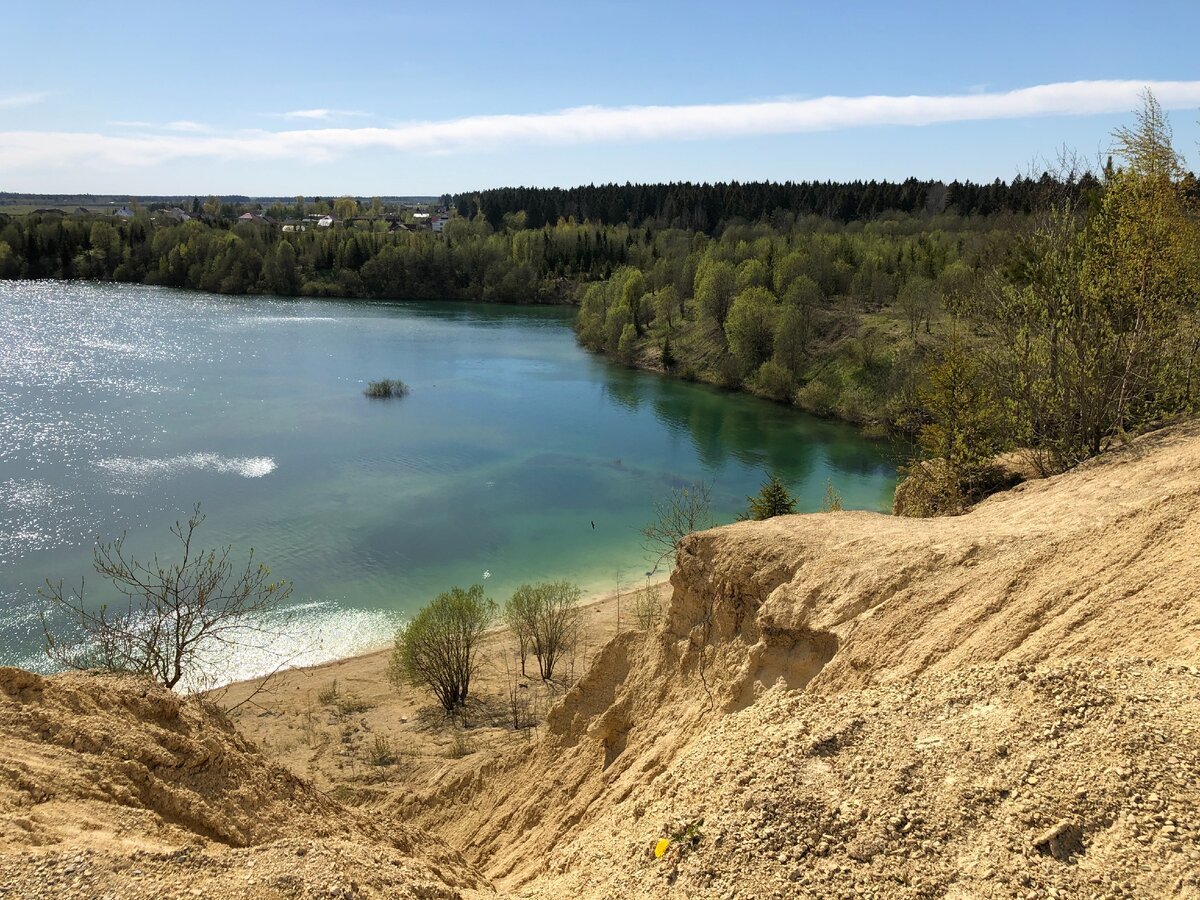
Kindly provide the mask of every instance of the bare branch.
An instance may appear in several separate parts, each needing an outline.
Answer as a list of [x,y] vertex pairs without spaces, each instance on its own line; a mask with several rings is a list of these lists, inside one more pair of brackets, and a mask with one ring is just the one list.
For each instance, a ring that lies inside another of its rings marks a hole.
[[672,489],[667,498],[655,504],[655,519],[642,528],[643,548],[654,557],[656,566],[673,555],[680,540],[689,534],[712,527],[714,523],[711,513],[711,484],[701,481]]
[[57,634],[45,614],[42,619],[48,657],[68,669],[99,668],[143,674],[172,689],[185,682],[191,687],[217,679],[208,669],[213,653],[251,645],[243,640],[248,635],[277,636],[279,631],[266,628],[260,620],[277,613],[292,591],[290,582],[270,581],[270,569],[255,560],[251,549],[245,568],[235,578],[230,546],[196,552],[193,543],[195,530],[205,521],[198,503],[186,523],[176,522],[169,531],[182,545],[179,562],[165,565],[155,553],[147,565],[126,552],[125,534],[110,543],[96,543],[92,567],[125,601],[123,612],[113,613],[108,606],[85,602],[83,581],[77,591],[64,592],[62,583],[47,582],[41,593],[69,624],[73,635]]

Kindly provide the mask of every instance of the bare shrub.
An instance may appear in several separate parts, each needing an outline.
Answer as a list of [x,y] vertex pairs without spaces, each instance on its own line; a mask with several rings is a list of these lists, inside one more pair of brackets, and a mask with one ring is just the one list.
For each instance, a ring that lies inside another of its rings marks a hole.
[[317,693],[318,701],[324,705],[329,705],[333,703],[338,699],[339,695],[338,683],[336,677]]
[[374,704],[351,693],[348,693],[335,699],[334,704],[336,708],[338,715],[343,718],[348,716],[365,712],[373,708]]
[[460,729],[456,729],[452,742],[446,753],[447,758],[454,759],[459,759],[476,752],[476,747],[474,742],[466,732]]
[[643,548],[654,557],[656,566],[673,555],[680,540],[695,531],[711,528],[714,523],[711,513],[711,485],[702,481],[672,489],[667,498],[655,505],[655,519],[642,528]]
[[393,765],[396,761],[396,756],[390,737],[378,733],[367,749],[367,760],[370,765],[379,767]]
[[505,660],[506,682],[506,710],[508,722],[514,730],[521,730],[530,727],[535,724],[535,718],[532,701],[528,684],[522,682],[512,669],[506,655]]
[[279,634],[263,625],[268,615],[276,614],[293,589],[290,582],[270,580],[270,569],[255,560],[252,548],[244,567],[234,565],[231,546],[199,550],[193,544],[195,531],[205,520],[198,503],[186,523],[176,522],[170,531],[180,542],[178,562],[162,563],[156,553],[147,564],[126,553],[125,534],[111,543],[96,543],[92,567],[124,599],[115,613],[108,604],[85,603],[83,581],[78,590],[64,592],[62,582],[47,584],[39,593],[74,625],[74,634],[64,637],[43,614],[42,622],[48,658],[64,667],[128,672],[149,677],[171,689],[184,680],[193,691],[213,686],[218,677],[212,658],[246,647],[261,648]]

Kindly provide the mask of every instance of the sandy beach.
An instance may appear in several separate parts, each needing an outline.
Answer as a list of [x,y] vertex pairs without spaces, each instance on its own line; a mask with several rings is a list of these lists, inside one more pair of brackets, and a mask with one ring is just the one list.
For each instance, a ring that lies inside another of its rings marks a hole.
[[[530,655],[522,677],[516,640],[502,623],[489,630],[482,643],[482,666],[467,707],[453,719],[447,717],[427,690],[407,685],[396,686],[388,677],[391,647],[310,667],[285,670],[264,683],[262,678],[239,682],[213,692],[210,697],[227,708],[241,731],[271,757],[346,802],[361,803],[395,790],[395,782],[420,785],[425,775],[445,767],[447,762],[533,740],[549,708],[586,670],[596,652],[619,631],[637,628],[634,612],[635,589],[623,589],[582,604],[582,630],[576,648],[564,657],[553,681],[544,682],[538,677],[536,660]],[[665,579],[652,585],[663,603],[671,586]]]

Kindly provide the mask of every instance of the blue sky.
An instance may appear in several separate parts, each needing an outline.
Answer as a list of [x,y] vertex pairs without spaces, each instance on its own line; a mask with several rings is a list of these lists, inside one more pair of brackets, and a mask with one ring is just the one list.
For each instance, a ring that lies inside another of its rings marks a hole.
[[1106,150],[1113,127],[1130,122],[1138,84],[1158,82],[1185,160],[1199,170],[1200,70],[1193,45],[1200,26],[1200,3],[762,3],[652,2],[362,3],[320,2],[94,3],[5,3],[5,77],[0,80],[0,190],[67,192],[425,195],[509,184],[563,185],[608,181],[900,178],[1012,178],[1067,145],[1092,158]]

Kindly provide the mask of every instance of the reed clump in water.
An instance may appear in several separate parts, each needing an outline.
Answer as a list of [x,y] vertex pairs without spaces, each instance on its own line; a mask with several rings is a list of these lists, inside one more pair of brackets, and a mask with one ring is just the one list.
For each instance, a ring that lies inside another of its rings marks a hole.
[[385,379],[369,382],[364,391],[364,395],[369,398],[376,399],[395,399],[402,398],[408,394],[410,389],[405,382],[395,379]]

